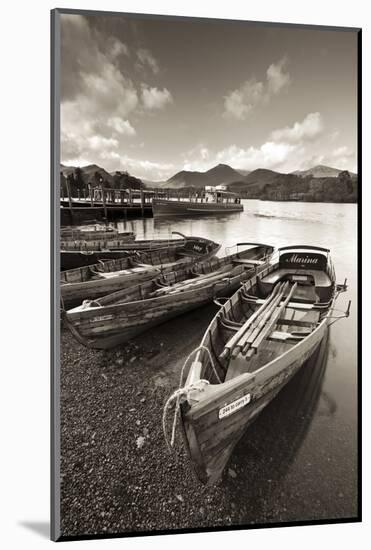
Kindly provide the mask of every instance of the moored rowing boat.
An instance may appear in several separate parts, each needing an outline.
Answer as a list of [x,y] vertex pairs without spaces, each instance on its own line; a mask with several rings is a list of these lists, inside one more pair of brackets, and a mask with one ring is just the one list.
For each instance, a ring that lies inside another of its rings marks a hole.
[[62,241],[61,248],[61,270],[73,269],[96,263],[102,261],[125,258],[130,254],[145,251],[169,250],[172,249],[181,252],[183,248],[186,248],[185,254],[204,255],[208,255],[209,251],[209,245],[212,241],[198,237],[186,236],[179,232],[174,231],[171,233],[179,238],[140,239],[138,240],[131,239],[123,240],[118,236],[114,239],[98,241],[82,241],[70,242],[67,247]]
[[113,260],[99,262],[93,265],[86,266],[75,269],[63,271],[60,275],[61,289],[61,296],[65,307],[80,304],[83,299],[95,299],[99,297],[156,277],[163,273],[170,272],[178,267],[202,260],[207,260],[213,257],[220,249],[220,245],[208,239],[194,236],[188,237],[182,235],[183,239],[176,239],[176,245],[170,240],[169,245],[155,249],[140,252],[128,251],[120,258]]
[[[112,239],[118,236],[118,230],[113,226],[109,225],[97,224],[89,224],[91,225],[62,227],[60,230],[60,237],[62,241],[79,240],[97,240]],[[134,232],[125,232],[120,235],[132,236],[134,239]]]
[[124,342],[158,324],[209,302],[216,296],[227,295],[235,291],[241,283],[258,271],[265,265],[273,251],[270,245],[255,245],[248,249],[220,259],[216,258],[194,264],[187,264],[174,271],[163,273],[159,278],[117,292],[93,301],[86,302],[78,307],[65,312],[64,317],[67,325],[78,340],[88,347],[101,348],[109,348]]
[[[208,327],[199,347],[190,355],[183,368],[193,359],[184,387],[178,390],[168,401],[166,410],[175,402],[175,415],[179,409],[184,439],[195,473],[202,483],[214,483],[220,476],[231,455],[236,444],[248,426],[314,352],[326,333],[328,325],[335,321],[333,310],[337,295],[346,289],[346,285],[336,285],[334,269],[327,249],[306,246],[282,247],[278,252],[278,258],[272,261],[258,274],[249,279],[221,308]],[[171,444],[173,444],[175,433],[173,429]],[[349,307],[343,316],[349,316]],[[165,422],[164,430],[167,437]]]

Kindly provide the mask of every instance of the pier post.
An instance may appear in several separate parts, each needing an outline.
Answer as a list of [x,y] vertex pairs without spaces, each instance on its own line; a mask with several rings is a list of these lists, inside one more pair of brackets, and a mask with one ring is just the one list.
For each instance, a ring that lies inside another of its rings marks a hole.
[[140,195],[141,209],[142,217],[144,217],[144,194],[143,189],[140,189]]
[[69,204],[70,209],[72,210],[72,200],[71,193],[70,184],[68,179],[66,179],[66,185],[68,198]]
[[108,219],[107,214],[106,198],[105,195],[105,190],[102,185],[100,188],[101,189],[102,197],[102,201],[103,205],[104,213],[105,218]]
[[94,206],[93,193],[92,185],[90,183],[88,186],[90,199],[91,203],[91,207],[93,207]]
[[70,187],[70,183],[68,178],[66,178],[66,188],[68,197],[69,205],[70,210],[71,224],[73,223],[73,216],[72,207],[73,209],[72,202],[71,191]]

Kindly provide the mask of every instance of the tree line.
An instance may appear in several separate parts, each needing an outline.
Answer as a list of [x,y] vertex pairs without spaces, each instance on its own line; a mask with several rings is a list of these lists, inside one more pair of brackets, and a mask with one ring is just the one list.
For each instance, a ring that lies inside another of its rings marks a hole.
[[67,182],[68,182],[70,190],[72,196],[76,196],[80,193],[87,192],[89,187],[94,188],[102,187],[110,189],[141,189],[145,187],[142,180],[131,175],[126,171],[117,171],[112,175],[107,173],[96,171],[91,174],[86,173],[78,166],[74,171],[66,175],[61,170],[60,174],[61,192],[65,197],[67,194]]

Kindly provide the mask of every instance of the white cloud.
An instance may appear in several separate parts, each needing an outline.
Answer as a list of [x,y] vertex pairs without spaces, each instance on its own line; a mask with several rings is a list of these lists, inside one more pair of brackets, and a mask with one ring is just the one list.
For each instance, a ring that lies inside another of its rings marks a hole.
[[233,117],[237,119],[244,120],[249,113],[253,108],[256,105],[263,99],[264,88],[264,84],[253,79],[252,80],[246,81],[240,88],[233,91],[225,97],[225,114]]
[[96,135],[89,137],[87,141],[89,149],[96,151],[107,149],[118,148],[119,144],[118,140],[113,138],[107,138],[97,135]]
[[159,70],[159,66],[157,61],[151,52],[147,49],[142,48],[137,51],[137,57],[139,61],[138,60],[137,67],[140,69],[144,69],[148,67],[149,67],[154,74],[158,74]]
[[145,85],[142,85],[142,92],[141,96],[144,107],[149,110],[162,109],[167,103],[172,103],[173,99],[170,92],[165,88],[161,90],[155,87],[149,87]]
[[276,64],[271,64],[267,70],[267,84],[269,93],[274,95],[278,93],[289,85],[291,80],[290,74],[284,71],[285,67],[287,63],[287,59],[283,58]]
[[112,58],[115,59],[121,55],[129,56],[130,54],[128,46],[124,43],[114,38],[110,42],[110,47],[111,51],[110,53]]
[[352,153],[349,148],[350,147],[345,146],[341,146],[334,150],[332,154],[335,157],[339,157],[348,156]]
[[127,170],[134,175],[141,178],[156,181],[163,181],[169,178],[175,173],[176,169],[175,165],[171,163],[166,163],[154,162],[146,160],[141,160],[125,155],[120,157],[121,169]]
[[230,92],[224,98],[224,116],[240,120],[245,120],[249,113],[259,104],[269,101],[271,97],[279,93],[286,88],[287,88],[291,81],[289,73],[284,71],[287,61],[285,57],[277,63],[269,66],[266,73],[266,81],[262,82],[258,81],[254,78],[247,80],[238,88]]
[[124,120],[119,117],[112,117],[108,119],[107,125],[114,130],[119,134],[130,136],[134,136],[136,133],[135,129],[132,126],[128,120]]
[[[272,131],[267,140],[259,146],[240,147],[235,144],[215,152],[210,151],[204,144],[200,144],[189,151],[184,156],[184,169],[191,170],[207,170],[219,163],[225,163],[237,169],[252,170],[263,168],[275,170],[286,173],[302,168],[310,160],[312,166],[319,163],[319,152],[324,145],[317,139],[322,139],[324,126],[320,113],[310,113],[300,122],[296,122],[291,126]],[[349,153],[348,148],[340,147],[331,155],[332,163],[336,155],[339,160]],[[321,157],[320,161],[329,160]],[[207,150],[207,156],[202,150]]]
[[297,146],[289,144],[277,143],[269,141],[258,147],[251,146],[246,149],[233,145],[216,153],[210,167],[216,164],[221,163],[227,164],[237,169],[252,170],[260,167],[264,168],[281,169],[295,151],[297,152]]
[[354,152],[350,147],[346,146],[340,146],[334,150],[331,154],[331,161],[335,167],[340,169],[349,170],[353,172],[357,172],[357,161],[356,156]]
[[[171,94],[167,88],[160,89],[146,85],[135,84],[128,75],[135,72],[135,63],[139,62],[141,66],[149,68],[151,73],[157,74],[160,66],[149,50],[139,49],[134,56],[125,43],[115,37],[108,37],[90,24],[88,19],[79,15],[62,15],[61,34],[62,38],[61,91],[61,161],[69,165],[79,160],[84,163],[99,163],[103,160],[109,170],[114,170],[123,158],[120,151],[127,151],[129,139],[137,136],[133,117],[144,109],[153,110],[160,110],[173,101]],[[142,165],[132,162],[133,170],[137,167],[148,177],[149,165]],[[159,174],[167,170],[153,164],[153,169]]]
[[210,154],[208,148],[204,147],[202,147],[200,151],[201,157],[203,160],[207,160],[208,159]]
[[319,112],[310,113],[300,122],[295,122],[293,126],[275,130],[271,134],[271,138],[275,141],[281,141],[291,143],[297,143],[303,140],[311,139],[321,134],[323,130],[323,125],[322,118]]
[[206,146],[202,143],[199,143],[184,153],[182,155],[183,160],[181,169],[188,170],[196,170],[203,171],[207,170],[212,167],[215,160],[215,154]]
[[[236,169],[253,170],[257,168],[266,168],[284,171],[286,167],[291,160],[295,161],[296,156],[302,152],[302,148],[298,145],[272,142],[272,140],[264,143],[259,147],[250,146],[246,148],[240,147],[234,144],[217,152],[212,153],[209,150],[206,158],[202,157],[201,150],[197,154],[195,150],[189,152],[186,157],[183,164],[182,169],[193,171],[205,171],[220,163],[227,164]],[[294,163],[292,170],[296,169]]]

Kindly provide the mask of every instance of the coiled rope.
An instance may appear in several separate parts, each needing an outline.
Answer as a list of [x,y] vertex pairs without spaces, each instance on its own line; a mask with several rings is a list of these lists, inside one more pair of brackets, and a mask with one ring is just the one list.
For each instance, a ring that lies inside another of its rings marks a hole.
[[[181,369],[180,380],[178,389],[173,392],[167,400],[164,407],[162,419],[162,424],[165,441],[170,452],[174,445],[175,440],[176,428],[181,399],[183,397],[189,398],[191,391],[195,390],[204,391],[205,387],[211,383],[205,379],[201,379],[194,383],[182,387],[185,368],[190,360],[197,352],[202,350],[205,351],[208,355],[212,369],[218,382],[221,383],[221,380],[216,369],[216,367],[209,349],[205,345],[200,345],[191,352],[187,357]],[[169,441],[167,433],[167,415],[171,406],[175,402],[174,414],[170,442]]]

